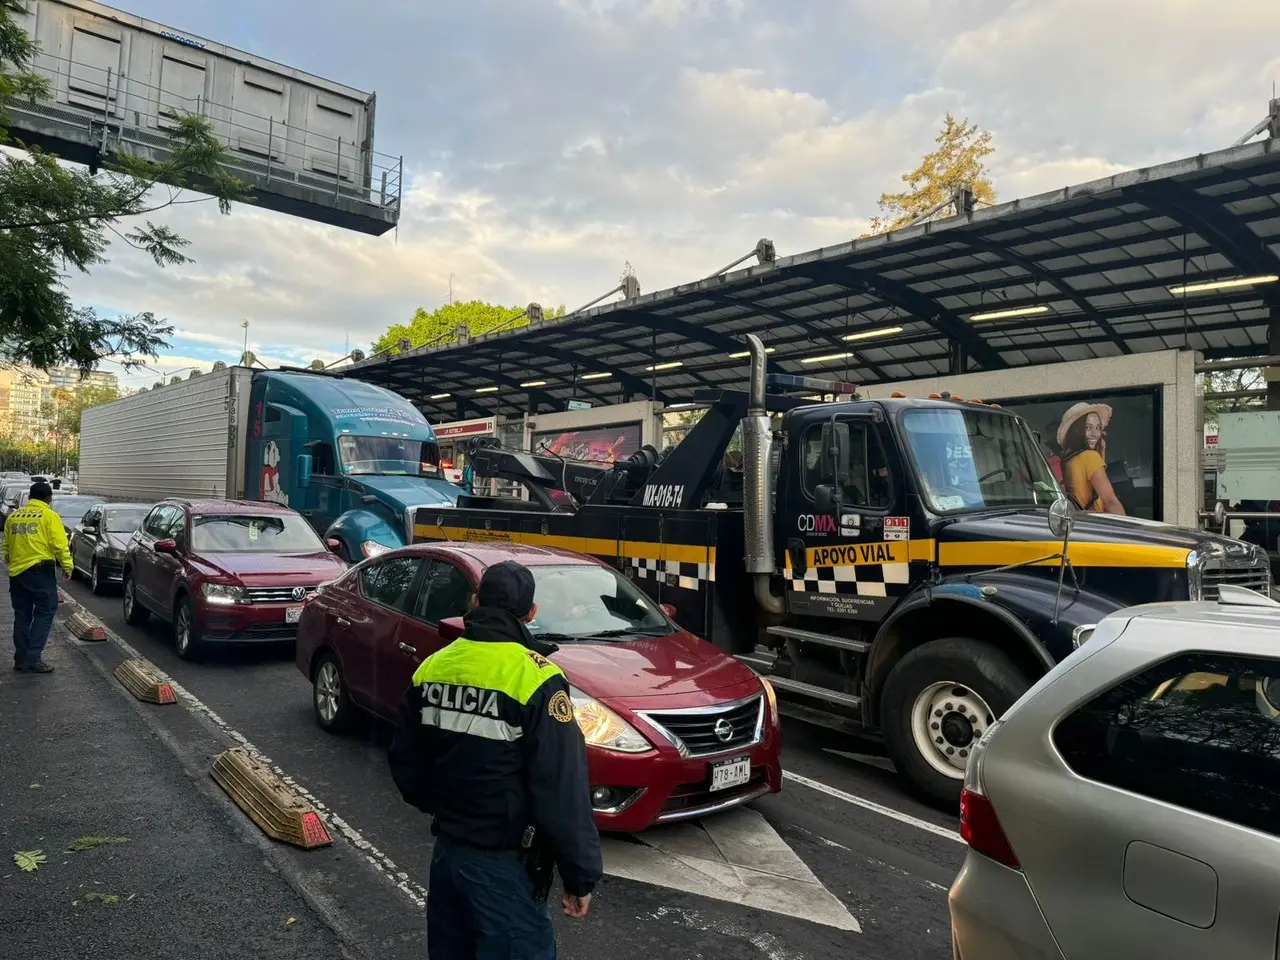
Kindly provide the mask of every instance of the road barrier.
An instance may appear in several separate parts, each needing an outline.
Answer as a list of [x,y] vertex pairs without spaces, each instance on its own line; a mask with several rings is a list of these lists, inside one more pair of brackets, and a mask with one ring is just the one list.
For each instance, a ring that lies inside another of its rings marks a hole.
[[324,824],[312,805],[286,784],[266,765],[250,756],[244,748],[238,747],[227,750],[215,758],[210,774],[231,798],[269,837],[306,849],[331,845],[332,841]]
[[104,625],[95,617],[81,609],[66,620],[66,627],[71,634],[78,639],[85,641],[105,641],[107,637]]
[[178,702],[172,686],[153,665],[142,658],[123,660],[114,670],[115,677],[140,701],[160,705],[172,704]]

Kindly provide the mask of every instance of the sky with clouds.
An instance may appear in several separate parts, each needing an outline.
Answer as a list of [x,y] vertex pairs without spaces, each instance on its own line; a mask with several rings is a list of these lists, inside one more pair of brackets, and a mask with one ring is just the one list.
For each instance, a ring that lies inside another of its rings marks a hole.
[[[1261,118],[1280,74],[1280,4],[1259,0],[623,0],[240,0],[121,0],[128,11],[378,94],[376,150],[405,157],[407,193],[398,230],[377,239],[240,205],[223,218],[210,203],[174,208],[164,220],[192,242],[193,265],[160,271],[143,256],[117,246],[109,264],[71,282],[77,302],[109,311],[153,311],[176,326],[171,349],[156,367],[164,372],[239,356],[247,317],[251,347],[269,363],[335,359],[350,345],[366,348],[387,326],[453,296],[574,307],[612,287],[628,261],[647,292],[705,276],[770,236],[781,256],[850,239],[864,231],[883,192],[927,150],[946,110],[991,129],[997,150],[990,162],[1003,201],[1226,146]],[[135,387],[155,378],[146,371],[125,381]]]

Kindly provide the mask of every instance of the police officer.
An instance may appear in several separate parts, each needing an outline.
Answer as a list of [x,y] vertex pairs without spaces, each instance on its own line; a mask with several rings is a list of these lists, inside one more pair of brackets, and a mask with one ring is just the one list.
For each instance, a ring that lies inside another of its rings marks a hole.
[[405,801],[432,815],[433,850],[428,893],[428,952],[432,960],[554,960],[556,947],[547,900],[552,862],[558,869],[564,890],[563,913],[583,918],[603,869],[598,834],[592,818],[584,739],[577,725],[566,677],[545,655],[555,649],[535,640],[525,626],[536,614],[533,576],[524,566],[505,560],[486,569],[465,618],[465,635],[423,661],[413,677],[390,753],[392,773]]
[[10,593],[14,616],[14,671],[42,674],[52,673],[55,669],[41,659],[58,607],[57,566],[61,565],[64,579],[70,579],[72,560],[62,519],[50,506],[54,491],[47,481],[37,481],[31,485],[28,503],[8,516],[4,530],[3,557],[8,566]]

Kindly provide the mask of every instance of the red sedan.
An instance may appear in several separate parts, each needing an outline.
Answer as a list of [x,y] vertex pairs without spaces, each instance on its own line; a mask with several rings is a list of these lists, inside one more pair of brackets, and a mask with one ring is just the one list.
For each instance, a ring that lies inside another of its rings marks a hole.
[[392,722],[418,663],[461,633],[461,620],[486,566],[513,558],[531,569],[536,583],[537,616],[529,631],[560,647],[552,657],[569,678],[577,717],[587,741],[595,818],[600,829],[635,832],[655,823],[704,816],[781,789],[780,727],[773,689],[747,666],[671,622],[667,613],[624,578],[593,558],[558,550],[507,544],[451,543],[410,546],[366,561],[321,588],[303,609],[296,650],[298,668],[312,681],[316,722],[330,732],[346,726],[356,707]]

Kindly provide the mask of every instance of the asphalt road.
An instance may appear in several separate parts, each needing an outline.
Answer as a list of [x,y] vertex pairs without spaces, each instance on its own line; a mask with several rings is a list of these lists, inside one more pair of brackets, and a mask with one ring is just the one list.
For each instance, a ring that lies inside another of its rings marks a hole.
[[[572,960],[609,956],[611,960],[696,960],[815,960],[828,956],[941,960],[951,957],[945,892],[964,859],[954,819],[910,800],[875,747],[789,720],[784,725],[785,789],[736,817],[606,840],[606,875],[586,921],[556,920],[562,957]],[[77,581],[65,589],[133,648],[165,671],[194,699],[185,703],[232,738],[246,740],[313,797],[355,850],[342,867],[308,873],[302,852],[302,880],[317,884],[319,896],[346,912],[346,922],[386,955],[425,956],[420,901],[425,894],[431,843],[426,818],[402,802],[389,776],[385,755],[389,732],[372,723],[342,737],[326,734],[314,724],[309,683],[295,668],[290,648],[264,647],[217,653],[198,663],[183,662],[173,652],[166,625],[153,622],[139,629],[123,623],[119,596],[96,597]]]

